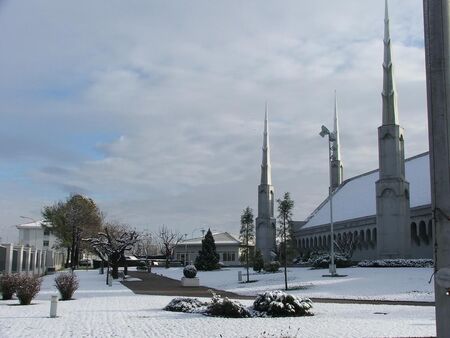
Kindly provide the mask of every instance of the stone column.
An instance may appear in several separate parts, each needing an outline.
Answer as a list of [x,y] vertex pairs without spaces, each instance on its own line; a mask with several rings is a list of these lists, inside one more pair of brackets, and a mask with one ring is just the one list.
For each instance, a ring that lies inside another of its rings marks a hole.
[[430,149],[431,192],[433,219],[435,230],[434,256],[436,273],[435,280],[436,324],[438,337],[450,337],[450,298],[447,294],[449,287],[450,261],[450,124],[450,50],[449,46],[450,32],[449,24],[450,8],[450,0],[424,0],[424,19],[428,109],[429,143]]
[[21,273],[22,272],[23,258],[24,247],[21,245],[16,247],[17,251],[17,265],[16,269],[17,273]]
[[4,247],[6,248],[5,265],[5,272],[9,274],[13,273],[12,272],[13,256],[13,251],[14,247],[13,244],[5,244]]
[[25,267],[25,271],[27,275],[29,275],[31,270],[31,248],[29,247],[27,247],[24,249],[25,253],[25,263],[26,261]]
[[37,255],[37,251],[34,247],[32,250],[34,251],[32,255],[31,268],[30,266],[31,272],[31,274],[34,275],[36,274],[36,269]]
[[36,253],[36,267],[37,273],[40,277],[42,274],[42,269],[41,265],[42,261],[42,250],[37,250]]

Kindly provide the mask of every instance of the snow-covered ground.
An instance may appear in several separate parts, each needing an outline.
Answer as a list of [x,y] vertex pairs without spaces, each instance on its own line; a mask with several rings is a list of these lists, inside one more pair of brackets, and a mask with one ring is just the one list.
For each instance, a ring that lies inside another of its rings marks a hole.
[[[325,269],[313,270],[306,268],[294,267],[296,268],[288,268],[288,284],[290,288],[300,288],[289,292],[301,296],[324,298],[371,299],[394,300],[425,301],[434,301],[433,283],[428,283],[433,272],[432,268],[362,268],[356,267],[352,268],[338,269],[338,273],[347,276],[337,278],[321,277],[329,272]],[[281,271],[273,274],[255,273],[251,270],[250,280],[258,280],[253,283],[238,283],[238,271],[242,271],[244,281],[246,277],[244,268],[225,268],[221,270],[206,272],[197,272],[201,285],[233,292],[244,295],[255,295],[259,292],[269,290],[284,289],[284,275]],[[171,278],[178,279],[182,278],[182,268],[155,268],[153,272],[164,275]]]
[[[75,300],[58,303],[58,318],[48,318],[50,303],[49,299],[54,290],[52,285],[54,276],[45,276],[43,290],[31,306],[17,306],[18,300],[0,301],[0,337],[181,337],[278,337],[282,336],[315,337],[357,337],[380,336],[435,336],[435,325],[434,308],[427,306],[356,305],[344,304],[314,304],[314,317],[288,318],[270,318],[230,319],[206,317],[199,314],[172,313],[161,310],[173,298],[164,296],[135,295],[118,282],[111,288],[104,284],[104,276],[99,275],[97,271],[79,271],[80,283],[80,290],[75,293]],[[250,305],[252,301],[243,301],[245,305]],[[225,277],[227,272],[222,272]]]

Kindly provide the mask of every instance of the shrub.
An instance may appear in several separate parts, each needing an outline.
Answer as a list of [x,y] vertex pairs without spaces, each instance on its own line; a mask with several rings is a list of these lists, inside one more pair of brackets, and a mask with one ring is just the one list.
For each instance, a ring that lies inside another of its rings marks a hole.
[[267,272],[275,272],[279,271],[280,267],[280,262],[276,261],[272,261],[265,265],[264,271],[265,270]]
[[380,260],[368,260],[362,261],[358,263],[358,267],[433,267],[434,263],[433,259],[384,259]]
[[203,302],[202,302],[196,298],[175,298],[170,301],[170,302],[164,309],[165,311],[180,312],[196,312],[207,305],[207,303]]
[[18,274],[5,274],[0,277],[0,289],[2,293],[2,299],[5,300],[11,300],[13,295],[16,291]]
[[310,299],[306,298],[301,298],[286,293],[282,291],[274,291],[272,292],[268,291],[258,295],[254,302],[253,306],[254,310],[267,314],[268,316],[277,317],[306,316],[312,316],[313,314],[311,311],[313,305]]
[[224,298],[220,297],[220,295],[213,294],[212,302],[207,306],[206,314],[213,316],[219,317],[232,318],[247,318],[251,317],[251,313],[240,303],[236,301],[231,300],[226,297]]
[[264,267],[264,262],[260,249],[257,249],[255,253],[253,266],[253,270],[256,272],[260,272]]
[[183,273],[186,278],[195,278],[197,274],[197,270],[195,266],[193,265],[188,265],[183,269]]
[[59,292],[61,296],[61,300],[71,300],[74,293],[78,288],[79,286],[79,281],[77,276],[73,273],[69,272],[64,272],[66,273],[61,273],[56,277],[55,278],[55,285]]
[[17,279],[17,283],[16,294],[19,301],[21,305],[29,305],[32,299],[37,295],[40,290],[42,279],[34,276],[19,275]]
[[[323,252],[318,252],[320,253],[315,253],[311,254],[311,256],[308,262],[313,268],[318,268],[316,269],[324,268],[328,268],[330,263],[330,257],[329,253]],[[341,268],[349,267],[355,265],[355,261],[354,263],[351,259],[338,253],[336,253],[335,256],[335,261],[336,267]]]

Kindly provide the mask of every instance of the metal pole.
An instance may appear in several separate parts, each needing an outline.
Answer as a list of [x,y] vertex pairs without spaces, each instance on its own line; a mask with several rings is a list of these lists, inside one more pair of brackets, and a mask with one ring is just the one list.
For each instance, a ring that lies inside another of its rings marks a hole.
[[331,153],[332,146],[332,142],[329,135],[329,170],[329,180],[330,184],[329,189],[330,214],[330,225],[331,241],[330,246],[331,244],[330,253],[330,262],[329,271],[332,276],[336,275],[335,257],[334,246],[334,235],[333,212],[333,203],[332,180],[332,151]]
[[424,16],[425,54],[426,63],[427,95],[430,156],[431,194],[433,223],[434,227],[433,231],[435,246],[434,256],[435,268],[435,281],[434,285],[435,291],[437,337],[450,337],[450,331],[450,207],[450,98],[450,69],[449,65],[450,55],[450,0],[423,0]]

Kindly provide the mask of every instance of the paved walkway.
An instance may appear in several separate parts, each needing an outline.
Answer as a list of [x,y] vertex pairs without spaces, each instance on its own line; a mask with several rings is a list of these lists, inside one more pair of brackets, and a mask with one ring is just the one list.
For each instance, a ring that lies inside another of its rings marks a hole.
[[[128,271],[130,277],[141,279],[141,281],[123,281],[122,284],[129,288],[136,294],[159,295],[194,297],[212,297],[211,291],[224,297],[235,299],[246,299],[253,300],[256,296],[250,296],[240,295],[230,292],[206,287],[202,286],[198,287],[182,287],[180,281],[152,273],[141,271]],[[387,305],[427,306],[435,306],[434,302],[418,301],[403,301],[381,300],[353,299],[316,298],[311,298],[312,302],[323,303],[360,304]]]

